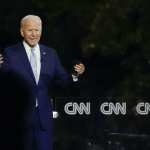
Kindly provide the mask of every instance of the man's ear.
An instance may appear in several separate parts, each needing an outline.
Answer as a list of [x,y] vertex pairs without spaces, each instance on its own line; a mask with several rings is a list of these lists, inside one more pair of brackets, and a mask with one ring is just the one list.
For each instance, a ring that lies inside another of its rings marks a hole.
[[23,38],[24,36],[24,34],[21,27],[20,29],[20,33]]

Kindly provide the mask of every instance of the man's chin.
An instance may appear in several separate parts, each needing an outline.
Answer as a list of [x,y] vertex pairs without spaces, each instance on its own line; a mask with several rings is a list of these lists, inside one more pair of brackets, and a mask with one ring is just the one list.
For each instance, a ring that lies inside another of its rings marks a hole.
[[33,47],[37,45],[39,43],[35,42],[37,43],[33,42],[35,43],[28,43],[30,47]]

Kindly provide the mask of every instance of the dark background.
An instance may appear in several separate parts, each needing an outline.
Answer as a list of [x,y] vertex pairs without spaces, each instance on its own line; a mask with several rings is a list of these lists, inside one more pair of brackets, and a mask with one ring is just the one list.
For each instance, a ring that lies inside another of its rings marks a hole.
[[[111,137],[108,133],[115,132],[121,132],[139,134],[149,134],[149,116],[137,116],[134,111],[134,107],[137,103],[142,101],[149,102],[150,97],[149,93],[150,87],[150,8],[150,2],[145,0],[128,0],[124,1],[116,0],[81,0],[59,0],[55,1],[45,0],[14,0],[10,1],[6,0],[0,4],[0,46],[2,53],[4,48],[20,41],[21,37],[19,31],[19,24],[22,17],[28,14],[32,14],[39,15],[43,21],[43,36],[40,42],[56,49],[61,60],[67,71],[70,72],[73,64],[76,60],[82,61],[86,66],[86,71],[80,81],[80,85],[76,85],[64,91],[60,90],[54,93],[54,98],[67,96],[76,97],[90,97],[93,101],[92,109],[96,110],[98,104],[106,100],[114,102],[119,101],[125,101],[128,105],[127,116],[112,116],[106,117],[95,111],[90,117],[83,117],[79,116],[75,117],[69,117],[70,121],[66,120],[64,116],[61,118],[57,118],[56,123],[55,141],[56,149],[84,149],[100,149],[100,146],[109,149],[109,141]],[[110,149],[122,149],[120,148],[136,150],[141,149],[137,143],[147,145],[141,148],[149,149],[147,139],[135,138],[131,139],[127,136],[126,138],[122,138],[115,136],[111,141],[115,141],[113,146]],[[55,105],[60,106],[61,100],[58,100]],[[129,148],[125,145],[130,141]],[[102,101],[100,97],[105,97]],[[70,126],[67,127],[69,121]]]

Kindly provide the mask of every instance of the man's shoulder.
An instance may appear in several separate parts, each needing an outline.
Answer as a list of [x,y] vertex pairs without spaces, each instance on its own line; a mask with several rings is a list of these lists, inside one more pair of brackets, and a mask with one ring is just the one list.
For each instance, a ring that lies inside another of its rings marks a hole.
[[23,47],[23,44],[22,43],[19,43],[12,45],[5,48],[5,51],[17,51],[15,50],[19,49]]
[[57,53],[55,49],[51,47],[41,44],[39,44],[41,50],[42,50],[48,53],[52,54],[56,54]]
[[40,48],[46,50],[50,51],[54,51],[54,48],[48,46],[43,44],[39,44]]

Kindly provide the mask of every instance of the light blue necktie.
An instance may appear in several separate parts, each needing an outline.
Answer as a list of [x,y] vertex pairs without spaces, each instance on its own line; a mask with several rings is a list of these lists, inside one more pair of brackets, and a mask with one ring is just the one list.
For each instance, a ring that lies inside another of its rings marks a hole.
[[[36,52],[34,48],[31,49],[30,62],[32,69],[36,82],[37,84],[37,65],[36,56]],[[36,102],[35,107],[39,106],[38,105],[38,101],[36,97]]]
[[36,81],[37,81],[37,66],[36,57],[36,53],[34,48],[31,49],[30,62],[34,76]]

